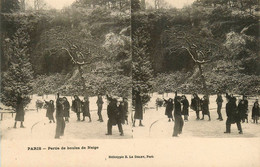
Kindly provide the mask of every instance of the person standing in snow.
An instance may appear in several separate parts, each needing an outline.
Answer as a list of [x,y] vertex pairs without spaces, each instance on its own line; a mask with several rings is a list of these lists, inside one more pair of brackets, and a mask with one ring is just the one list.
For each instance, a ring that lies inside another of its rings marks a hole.
[[91,118],[89,106],[89,98],[88,97],[84,97],[84,101],[82,101],[82,105],[83,119],[82,121],[85,121],[85,117],[89,117],[89,122],[91,122]]
[[182,98],[181,102],[183,105],[182,111],[182,115],[184,115],[184,120],[187,121],[188,121],[189,111],[189,102],[184,94],[183,96],[182,94]]
[[167,121],[170,122],[172,121],[170,120],[174,121],[173,118],[172,111],[173,113],[173,107],[174,103],[173,105],[173,99],[169,98],[168,100],[164,99],[166,105],[165,112],[165,116],[166,114],[169,120]]
[[222,105],[223,101],[221,93],[219,93],[218,92],[216,101],[217,105],[217,110],[218,116],[217,120],[222,121],[223,121],[222,115],[221,112]]
[[211,120],[209,109],[209,101],[207,96],[205,95],[204,94],[202,101],[201,99],[201,104],[202,112],[203,116],[201,120],[204,120],[204,115],[208,115],[209,119],[210,122]]
[[178,134],[181,134],[182,132],[183,127],[184,123],[183,119],[181,115],[181,97],[179,96],[177,96],[177,91],[175,92],[174,105],[175,105],[174,110],[174,120],[175,118],[174,126],[173,137],[178,137]]
[[72,102],[72,111],[74,111],[77,115],[77,121],[80,121],[81,105],[82,107],[81,102],[81,101],[77,95],[74,95],[74,100]]
[[260,115],[260,112],[258,100],[256,100],[252,108],[252,115],[253,123],[254,123],[258,124],[258,120]]
[[55,139],[59,139],[61,135],[62,136],[64,135],[65,127],[66,125],[65,124],[64,117],[64,113],[63,98],[61,98],[59,97],[59,93],[57,94],[56,107],[56,130]]
[[46,108],[47,108],[46,117],[48,117],[49,121],[49,123],[52,123],[52,120],[54,124],[55,122],[53,114],[55,109],[54,106],[54,101],[52,100],[48,101],[50,102],[46,101],[45,100]]
[[236,99],[232,94],[230,95],[226,94],[227,101],[226,108],[226,113],[227,117],[226,124],[226,131],[223,133],[231,133],[231,124],[232,124],[236,123],[237,125],[238,131],[239,129],[239,134],[243,134],[242,128],[241,125],[241,120],[239,114],[237,110]]
[[69,122],[70,112],[70,104],[67,99],[68,98],[64,97],[63,98],[64,103],[63,101],[64,109],[64,114],[65,122]]
[[102,110],[103,103],[104,103],[101,95],[99,93],[97,100],[96,105],[97,103],[98,108],[98,112],[97,112],[99,119],[97,121],[103,122],[102,113],[101,114]]

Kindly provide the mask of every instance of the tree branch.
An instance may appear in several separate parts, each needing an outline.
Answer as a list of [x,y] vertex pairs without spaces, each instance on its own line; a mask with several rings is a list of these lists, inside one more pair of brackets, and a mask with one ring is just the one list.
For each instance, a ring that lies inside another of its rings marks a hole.
[[195,59],[193,54],[191,53],[189,48],[185,47],[181,47],[185,49],[186,49],[195,63],[202,64],[209,62],[209,60],[205,61],[204,59],[203,61],[197,60]]
[[70,51],[66,48],[62,47],[61,49],[67,51],[68,54],[71,58],[72,62],[78,65],[81,65],[88,64],[86,63],[83,61],[84,62],[79,62],[75,60],[73,56],[71,55]]

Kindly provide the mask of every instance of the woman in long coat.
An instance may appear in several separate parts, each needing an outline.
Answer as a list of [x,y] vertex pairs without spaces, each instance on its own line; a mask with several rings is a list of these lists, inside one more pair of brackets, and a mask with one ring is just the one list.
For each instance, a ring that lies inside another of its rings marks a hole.
[[80,116],[82,103],[78,96],[76,95],[74,95],[74,100],[72,102],[72,111],[74,111],[77,115],[77,121],[80,121]]
[[140,123],[139,121],[139,126],[143,126],[142,122],[143,116],[143,112],[142,101],[140,93],[136,93],[135,100],[135,111],[134,118],[133,127],[135,127],[135,123],[136,119],[139,119]]
[[170,122],[172,121],[170,120],[174,121],[173,118],[172,111],[173,113],[173,104],[174,106],[173,101],[170,97],[168,100],[166,100],[164,99],[166,105],[165,114],[165,116],[166,114],[169,120],[167,121]]
[[63,96],[64,103],[63,101],[64,111],[65,122],[69,122],[70,112],[70,104],[65,96],[64,98]]
[[191,100],[191,109],[195,111],[196,113],[196,118],[197,116],[196,120],[199,120],[200,119],[199,112],[201,108],[200,107],[200,99],[196,93],[195,94],[194,92],[193,97]]
[[207,97],[208,96],[203,96],[203,98],[201,102],[202,114],[203,116],[201,120],[204,120],[204,115],[208,115],[209,119],[210,122],[211,120],[209,109],[209,101]]
[[124,103],[125,102],[121,101],[118,107],[119,113],[119,118],[122,124],[125,124],[126,111],[125,110]]
[[89,117],[89,122],[91,122],[91,118],[89,106],[89,101],[88,97],[84,97],[84,101],[82,103],[82,108],[83,116],[83,120],[81,121],[85,121],[85,117]]
[[54,116],[53,117],[54,109],[54,101],[52,100],[48,101],[50,102],[45,101],[45,102],[47,106],[46,105],[47,108],[46,117],[48,117],[49,121],[49,123],[52,123],[52,120],[54,124],[55,123]]
[[184,120],[187,121],[188,121],[189,111],[189,102],[184,94],[182,97],[181,103],[183,104],[182,113],[183,116],[184,114]]
[[237,108],[238,110],[238,111],[240,118],[244,124],[246,117],[247,119],[247,105],[245,101],[244,100],[240,100]]
[[258,102],[257,100],[254,104],[253,108],[252,109],[252,118],[254,122],[254,123],[258,124],[258,120],[260,115],[260,111]]
[[23,124],[24,120],[25,111],[24,110],[23,100],[22,97],[19,96],[17,100],[16,107],[16,114],[15,119],[14,128],[16,128],[17,121],[20,121],[21,123],[20,127],[23,128],[25,128]]

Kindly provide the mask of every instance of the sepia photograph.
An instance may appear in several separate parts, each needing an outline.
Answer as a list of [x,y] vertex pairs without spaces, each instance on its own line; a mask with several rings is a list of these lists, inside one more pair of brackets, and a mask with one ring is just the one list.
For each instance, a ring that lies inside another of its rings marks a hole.
[[58,166],[66,167],[77,166],[117,166],[121,167],[142,166],[156,167],[160,166],[203,167],[223,167],[227,166],[244,167],[260,167],[260,114],[259,103],[260,93],[259,16],[259,0],[55,0],[0,0],[1,63],[0,112],[1,167],[33,166],[46,167]]

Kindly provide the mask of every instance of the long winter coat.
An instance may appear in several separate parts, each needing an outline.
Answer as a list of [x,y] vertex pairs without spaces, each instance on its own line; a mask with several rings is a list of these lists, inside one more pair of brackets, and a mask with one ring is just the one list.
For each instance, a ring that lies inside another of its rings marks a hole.
[[107,114],[109,119],[112,124],[112,125],[116,125],[117,123],[117,119],[119,114],[117,105],[115,104],[117,103],[112,100],[108,105],[107,108]]
[[141,97],[140,95],[137,95],[135,101],[135,110],[134,119],[138,119],[142,120],[143,118],[143,111]]
[[53,114],[55,109],[54,106],[55,105],[49,102],[44,102],[47,104],[47,108],[46,117],[50,118],[49,119],[49,120],[53,120],[54,118]]
[[70,105],[68,101],[66,101],[63,103],[64,109],[64,117],[70,117]]
[[121,102],[118,108],[119,114],[117,119],[119,119],[123,125],[124,123],[125,125],[126,110],[125,112],[124,104],[121,104]]
[[204,99],[201,101],[202,109],[202,114],[204,115],[208,115],[209,113],[209,103],[208,99]]
[[169,100],[164,100],[166,105],[165,114],[166,116],[167,114],[168,118],[173,118],[172,111],[173,113],[173,104],[174,106],[173,102],[172,102]]
[[89,117],[90,115],[89,102],[90,101],[85,101],[83,102],[82,103],[82,108],[83,116],[85,116]]
[[56,101],[56,118],[63,118],[64,116],[64,110],[62,102],[61,103],[62,99],[60,98],[59,97]]
[[252,119],[255,117],[259,117],[260,115],[260,111],[259,104],[256,108],[255,104],[252,109]]
[[25,113],[24,109],[23,100],[22,98],[18,98],[16,108],[16,112],[15,121],[24,121],[24,117]]
[[189,101],[186,99],[182,100],[181,102],[183,105],[182,111],[182,115],[189,115]]
[[72,111],[76,112],[74,113],[78,113],[82,112],[81,109],[82,104],[81,103],[80,99],[75,99],[74,101],[73,99],[72,106]]
[[240,119],[239,114],[237,110],[236,100],[235,98],[231,98],[230,96],[230,99],[228,103],[226,103],[226,114],[229,119],[230,117],[231,123],[240,122]]
[[201,102],[199,98],[200,97],[194,97],[191,101],[191,109],[195,111],[200,111],[201,110],[201,106],[200,102]]
[[242,104],[242,99],[239,103],[237,109],[238,107],[238,112],[241,120],[242,119],[243,119],[247,117],[247,105],[245,101],[244,100],[244,104]]
[[175,96],[174,103],[174,107],[175,105],[174,110],[174,117],[179,116],[181,116],[181,104],[177,99]]

